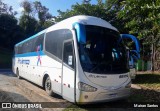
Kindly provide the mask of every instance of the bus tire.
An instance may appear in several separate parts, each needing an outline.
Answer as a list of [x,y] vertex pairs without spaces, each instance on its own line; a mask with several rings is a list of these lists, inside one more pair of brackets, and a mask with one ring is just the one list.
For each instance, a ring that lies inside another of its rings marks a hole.
[[18,68],[17,67],[16,74],[18,79],[21,79],[21,77],[20,77]]
[[45,81],[45,90],[49,96],[53,96],[53,94],[54,94],[52,90],[52,86],[51,81],[49,76],[48,76]]

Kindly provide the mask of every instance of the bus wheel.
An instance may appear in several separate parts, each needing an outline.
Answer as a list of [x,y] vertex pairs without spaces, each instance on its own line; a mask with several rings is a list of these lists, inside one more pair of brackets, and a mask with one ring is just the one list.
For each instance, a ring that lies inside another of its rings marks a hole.
[[53,94],[51,82],[50,77],[48,76],[45,81],[45,89],[49,96],[53,96]]
[[20,79],[22,78],[19,76],[19,71],[17,67],[16,74],[19,80]]

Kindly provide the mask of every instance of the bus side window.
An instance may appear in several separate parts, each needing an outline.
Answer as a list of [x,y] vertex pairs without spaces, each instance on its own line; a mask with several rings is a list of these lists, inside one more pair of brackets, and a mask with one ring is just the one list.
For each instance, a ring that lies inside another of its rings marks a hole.
[[67,64],[69,66],[74,69],[74,58],[73,49],[72,42],[69,42],[64,44],[63,57],[63,62]]
[[64,40],[72,39],[72,32],[68,29],[59,29],[61,30],[57,30],[49,32],[46,34],[45,43],[45,51],[50,53],[52,55],[56,57],[60,60],[62,60],[62,49]]

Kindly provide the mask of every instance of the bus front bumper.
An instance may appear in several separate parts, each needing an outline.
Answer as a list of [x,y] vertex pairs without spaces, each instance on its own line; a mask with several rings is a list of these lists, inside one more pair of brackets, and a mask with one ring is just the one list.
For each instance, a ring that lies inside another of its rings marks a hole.
[[86,104],[103,102],[107,102],[117,100],[128,98],[130,95],[130,88],[120,88],[122,89],[112,90],[101,91],[91,92],[81,92],[79,101],[76,102],[79,104]]

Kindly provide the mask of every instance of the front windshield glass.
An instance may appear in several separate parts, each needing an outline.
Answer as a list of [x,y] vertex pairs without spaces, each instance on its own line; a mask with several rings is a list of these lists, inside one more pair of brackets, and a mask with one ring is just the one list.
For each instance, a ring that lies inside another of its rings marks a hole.
[[107,73],[111,74],[115,74],[128,72],[128,68],[127,57],[126,51],[124,46],[120,40],[120,36],[118,32],[103,27],[87,25],[85,26],[86,32],[86,44],[83,44],[79,43],[79,52],[80,60],[82,67],[85,72],[101,74],[103,73],[107,74]]

